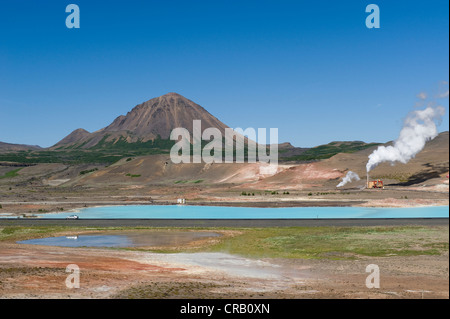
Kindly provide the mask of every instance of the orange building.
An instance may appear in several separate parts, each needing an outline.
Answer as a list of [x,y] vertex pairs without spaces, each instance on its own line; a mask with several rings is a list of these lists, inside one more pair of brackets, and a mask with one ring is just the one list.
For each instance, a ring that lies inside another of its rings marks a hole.
[[384,188],[383,181],[381,180],[377,180],[375,181],[368,181],[367,183],[367,187],[368,189],[375,188],[382,188],[382,189]]

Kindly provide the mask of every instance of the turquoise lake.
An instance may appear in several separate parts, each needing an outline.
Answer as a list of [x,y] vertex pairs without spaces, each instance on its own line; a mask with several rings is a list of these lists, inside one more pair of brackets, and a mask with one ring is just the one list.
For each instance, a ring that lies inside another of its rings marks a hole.
[[449,218],[449,206],[416,207],[412,208],[377,208],[355,207],[298,207],[276,208],[227,207],[219,206],[159,205],[131,205],[129,206],[109,206],[85,208],[75,212],[48,213],[37,215],[43,218],[65,218],[68,216],[76,214],[81,219],[312,219],[321,218],[325,219],[346,218]]

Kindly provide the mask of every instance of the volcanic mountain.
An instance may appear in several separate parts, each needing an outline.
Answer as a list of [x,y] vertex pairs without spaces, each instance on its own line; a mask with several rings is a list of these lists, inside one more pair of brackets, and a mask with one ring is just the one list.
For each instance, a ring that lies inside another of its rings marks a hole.
[[227,126],[212,115],[199,105],[184,97],[176,93],[170,93],[157,97],[136,106],[129,112],[125,115],[120,115],[108,126],[95,132],[90,133],[83,129],[78,129],[74,131],[52,147],[53,149],[71,147],[90,148],[97,145],[101,142],[115,143],[121,139],[129,143],[138,142],[144,142],[158,138],[168,140],[171,132],[174,128],[181,127],[188,129],[192,135],[193,129],[193,120],[201,120],[202,125],[202,129],[213,127],[217,128],[223,133]]

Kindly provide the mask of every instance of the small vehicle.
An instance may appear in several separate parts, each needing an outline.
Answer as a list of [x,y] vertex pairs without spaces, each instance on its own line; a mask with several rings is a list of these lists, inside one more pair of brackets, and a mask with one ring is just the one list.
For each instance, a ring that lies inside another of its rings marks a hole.
[[79,216],[75,215],[69,215],[71,216],[67,216],[66,219],[75,219],[73,220],[79,219]]

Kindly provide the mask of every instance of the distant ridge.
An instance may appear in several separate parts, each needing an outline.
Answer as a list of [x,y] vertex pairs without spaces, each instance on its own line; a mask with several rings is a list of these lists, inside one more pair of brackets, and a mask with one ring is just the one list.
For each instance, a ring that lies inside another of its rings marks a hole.
[[40,146],[34,145],[16,144],[0,142],[0,151],[21,151],[34,150],[38,150],[42,149]]
[[63,145],[75,143],[76,143],[90,136],[92,134],[87,131],[81,128],[80,128],[78,129],[77,129],[72,132],[59,142],[56,144]]

